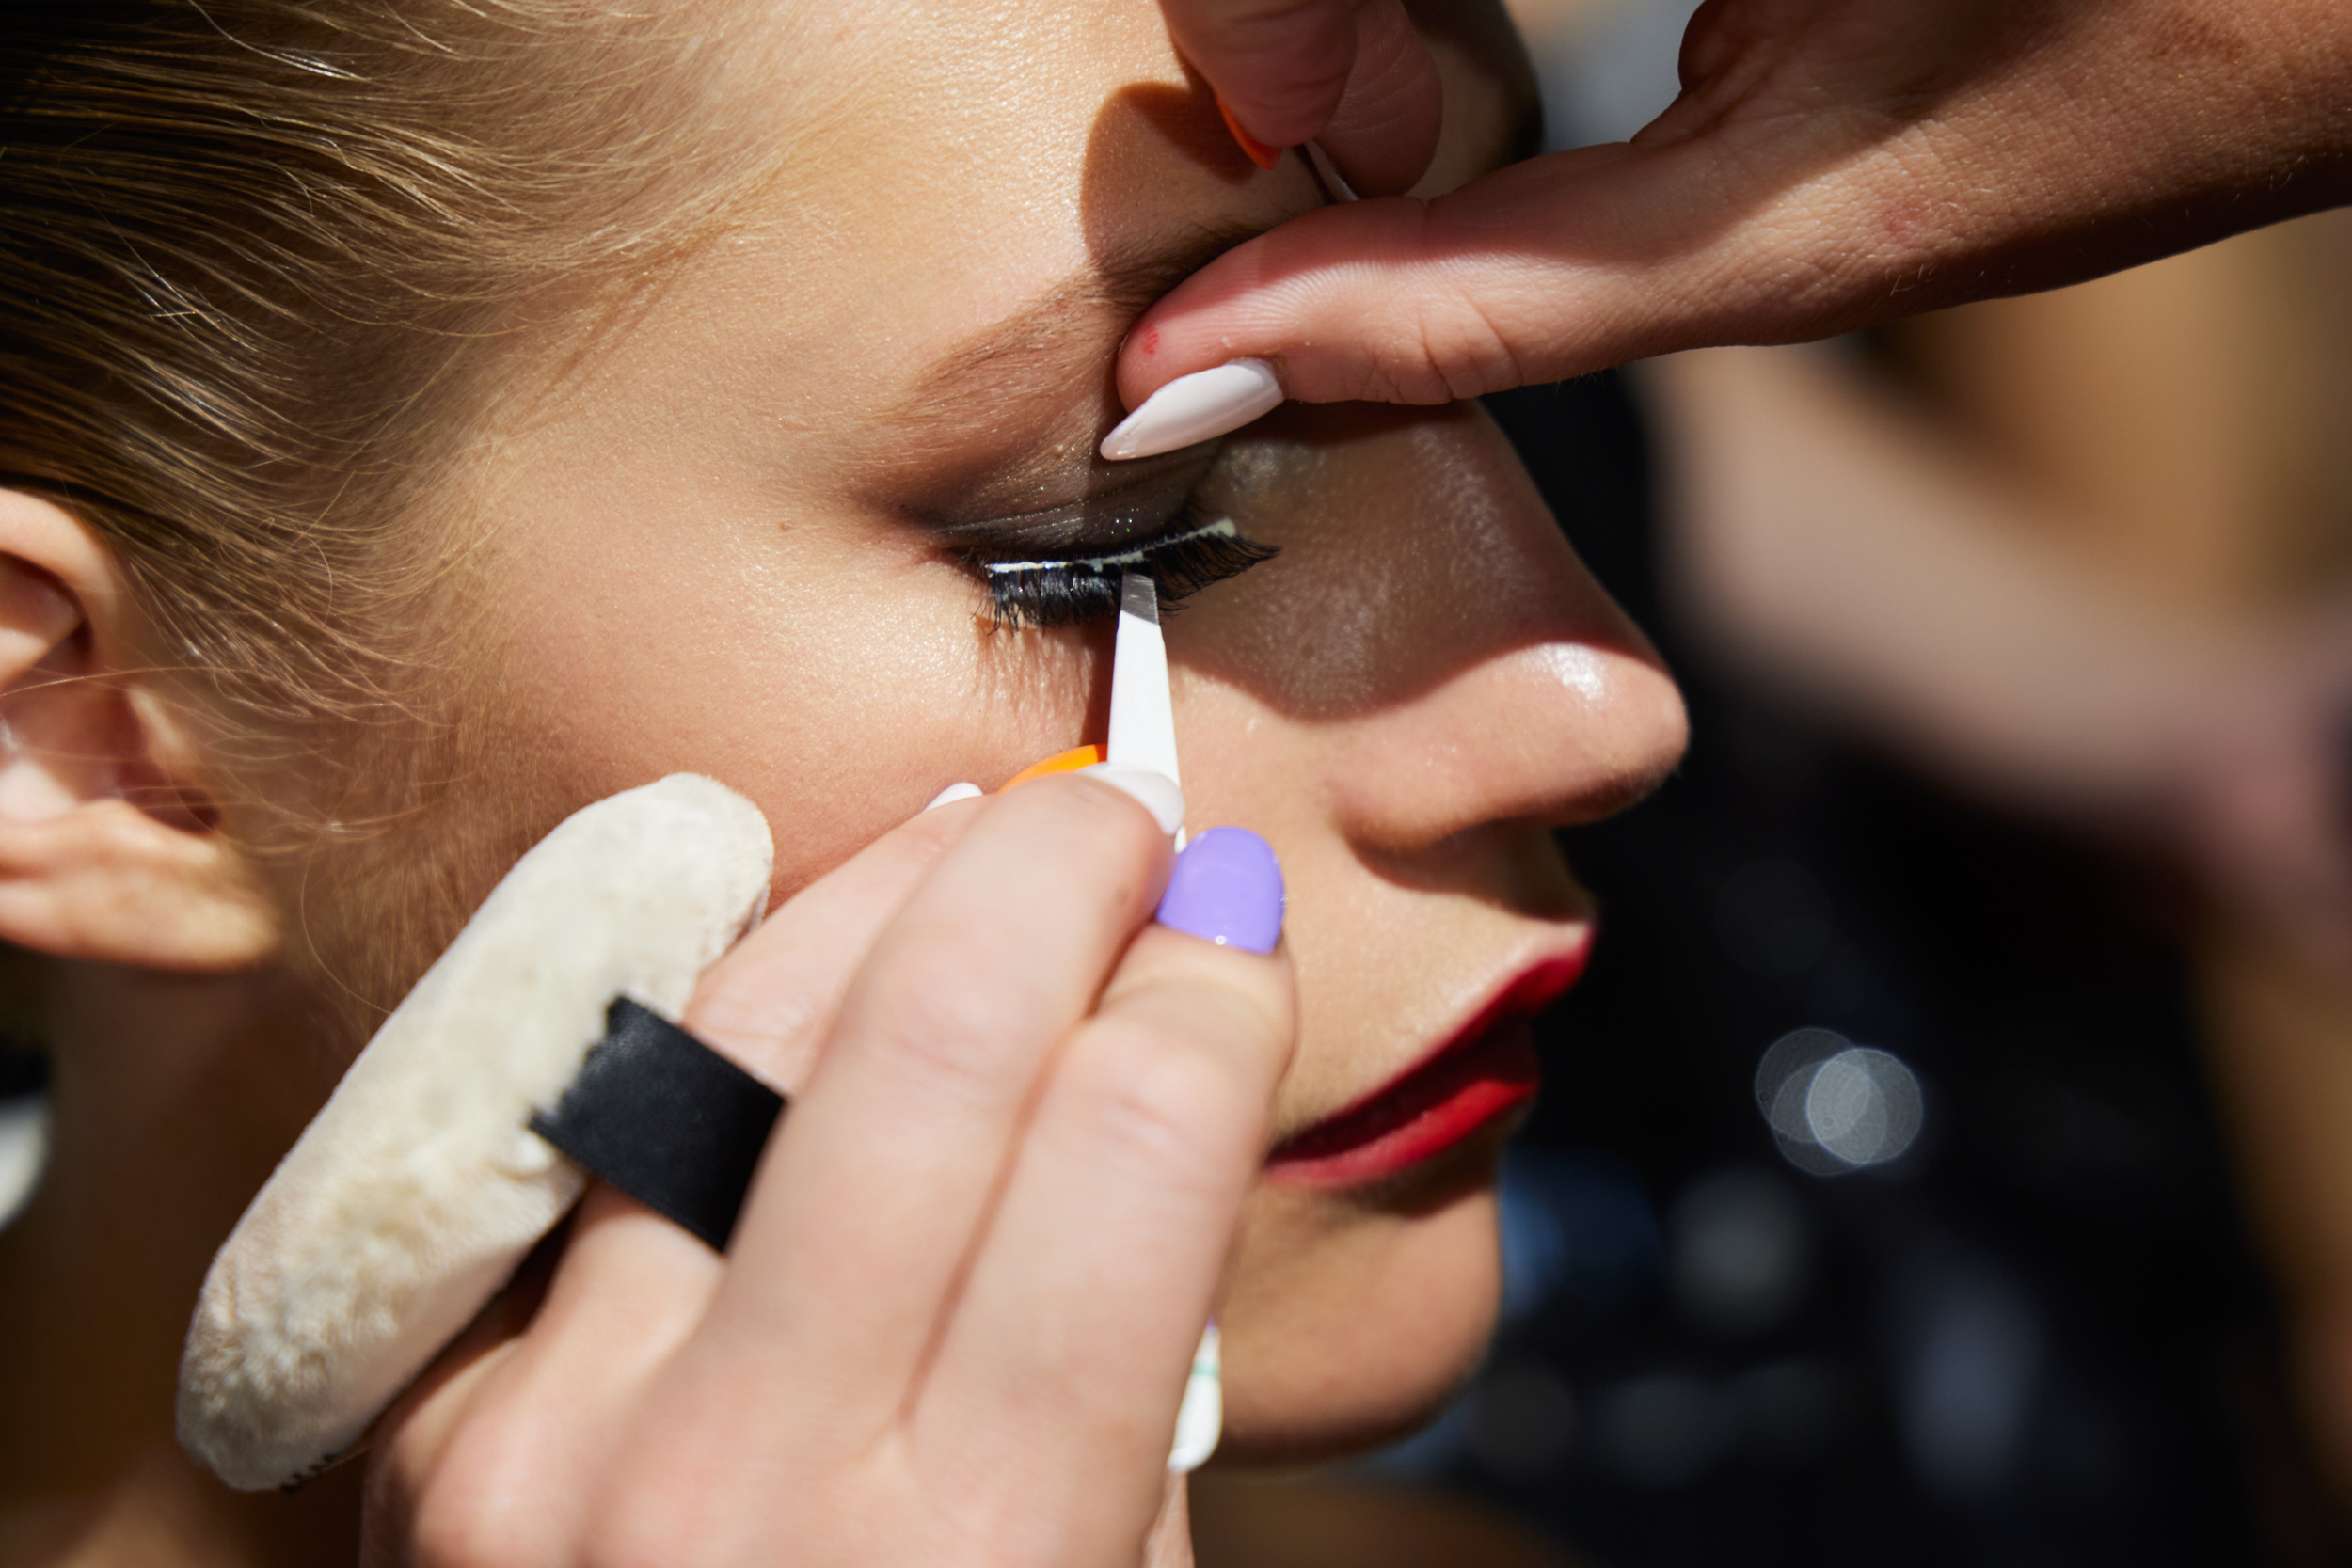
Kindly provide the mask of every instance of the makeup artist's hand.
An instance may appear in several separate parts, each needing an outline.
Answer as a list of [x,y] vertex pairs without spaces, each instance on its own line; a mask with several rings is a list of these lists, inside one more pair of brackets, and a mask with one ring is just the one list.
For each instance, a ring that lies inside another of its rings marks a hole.
[[1180,1499],[1165,1470],[1177,1409],[1245,1196],[1263,1156],[1272,1095],[1293,1041],[1294,1006],[1288,957],[1221,946],[1151,921],[1170,867],[1167,841],[1144,809],[1098,780],[1063,776],[929,811],[791,899],[705,977],[685,1020],[706,1040],[792,1095],[724,1258],[611,1189],[592,1188],[537,1307],[510,1291],[389,1416],[371,1460],[366,1561],[506,1568],[577,1565],[1107,1563],[1136,1560],[1151,1530],[1153,1563],[1190,1562]]
[[1408,190],[1432,161],[1440,127],[1441,91],[1436,66],[1400,0],[1161,0],[1171,36],[1184,57],[1215,85],[1229,119],[1251,138],[1244,143],[1262,162],[1278,150],[1316,139],[1362,196],[1390,195]]
[[[1673,349],[1810,339],[1960,302],[2067,284],[2352,198],[2352,8],[2336,0],[1708,0],[1692,23],[1681,53],[1682,96],[1630,143],[1588,148],[1516,165],[1432,201],[1369,201],[1314,211],[1228,253],[1155,306],[1128,336],[1117,375],[1130,408],[1170,379],[1240,356],[1270,360],[1290,398],[1432,403],[1568,376]],[[1248,0],[1162,0],[1173,37],[1250,132],[1279,144],[1316,135],[1349,58],[1348,7]]]

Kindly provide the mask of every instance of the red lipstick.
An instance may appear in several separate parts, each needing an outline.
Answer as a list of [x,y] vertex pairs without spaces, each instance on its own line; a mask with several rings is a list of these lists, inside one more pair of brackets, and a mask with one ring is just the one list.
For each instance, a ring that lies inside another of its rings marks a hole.
[[1540,1069],[1528,1021],[1574,984],[1582,972],[1588,947],[1540,964],[1521,974],[1441,1047],[1399,1077],[1366,1097],[1281,1141],[1269,1154],[1266,1169],[1268,1179],[1299,1185],[1351,1186],[1396,1174],[1463,1143],[1491,1122],[1531,1101],[1540,1085]]

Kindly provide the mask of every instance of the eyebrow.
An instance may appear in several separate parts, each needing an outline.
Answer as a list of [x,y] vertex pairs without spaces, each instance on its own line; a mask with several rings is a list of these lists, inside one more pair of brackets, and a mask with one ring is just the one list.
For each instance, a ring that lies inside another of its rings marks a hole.
[[1265,225],[1199,226],[1107,252],[1003,319],[961,341],[917,375],[907,393],[881,414],[882,423],[902,430],[972,421],[974,411],[1001,409],[1068,391],[1073,379],[1098,374],[1106,386],[1111,369],[1106,341],[1113,325],[1122,326],[1168,291],[1225,251],[1264,231]]

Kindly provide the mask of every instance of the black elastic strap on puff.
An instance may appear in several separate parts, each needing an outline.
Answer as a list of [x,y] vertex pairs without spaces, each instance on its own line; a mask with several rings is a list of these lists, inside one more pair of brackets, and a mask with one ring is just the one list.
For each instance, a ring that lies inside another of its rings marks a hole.
[[626,998],[618,998],[607,1009],[608,1036],[594,1047],[552,1111],[534,1111],[529,1128],[596,1177],[658,1212],[723,1252],[768,1137],[787,1106],[785,1098],[678,1026]]

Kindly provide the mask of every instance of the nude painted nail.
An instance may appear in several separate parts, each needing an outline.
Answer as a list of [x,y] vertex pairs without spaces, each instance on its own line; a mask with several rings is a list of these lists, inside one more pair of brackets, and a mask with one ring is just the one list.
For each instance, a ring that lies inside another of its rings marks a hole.
[[1139,769],[1122,769],[1098,764],[1079,770],[1085,776],[1094,778],[1128,795],[1145,806],[1164,833],[1175,834],[1183,824],[1186,806],[1179,784],[1162,774]]
[[1272,364],[1259,358],[1240,358],[1168,382],[1154,392],[1103,439],[1100,455],[1110,460],[1134,460],[1174,451],[1232,431],[1273,410],[1285,397]]

